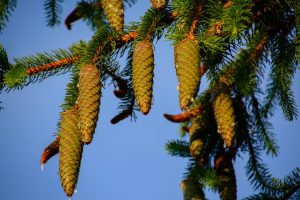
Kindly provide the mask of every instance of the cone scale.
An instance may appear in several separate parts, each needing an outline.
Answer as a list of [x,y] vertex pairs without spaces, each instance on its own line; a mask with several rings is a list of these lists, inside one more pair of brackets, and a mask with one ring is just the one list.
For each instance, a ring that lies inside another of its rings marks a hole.
[[96,126],[98,118],[101,93],[101,89],[100,74],[99,70],[93,65],[89,64],[86,64],[81,67],[80,71],[79,80],[79,88],[78,103],[79,125],[80,131],[82,135],[82,141],[87,144],[88,144],[92,141]]
[[80,132],[78,126],[78,115],[76,110],[68,110],[62,113],[61,126],[59,146],[59,172],[62,186],[67,196],[71,197],[74,193],[78,178],[79,173],[82,154],[83,148],[83,144],[81,138]]
[[199,68],[200,66],[199,47],[196,41],[190,38],[186,38],[175,45],[174,49],[174,53],[176,73],[178,79],[179,85],[178,87],[179,91],[179,97],[180,109],[184,110],[191,104],[194,98],[197,94],[200,84],[200,72]]
[[149,113],[151,107],[152,101],[153,76],[154,76],[153,72],[154,68],[154,57],[153,48],[151,42],[145,41],[141,41],[136,44],[135,47],[133,55],[132,72],[132,76],[133,88],[136,100],[137,103],[141,112],[145,115]]

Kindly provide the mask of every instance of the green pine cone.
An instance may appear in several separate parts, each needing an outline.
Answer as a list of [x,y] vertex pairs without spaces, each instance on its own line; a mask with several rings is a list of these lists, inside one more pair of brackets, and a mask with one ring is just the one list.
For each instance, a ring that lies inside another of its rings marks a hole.
[[165,9],[168,3],[168,0],[151,0],[152,7],[156,9],[162,10]]
[[81,138],[80,132],[78,126],[78,115],[77,111],[73,110],[68,110],[62,113],[61,123],[61,127],[59,145],[59,172],[62,186],[67,196],[71,197],[73,194],[77,183],[80,167],[81,159],[83,148],[83,144]]
[[231,160],[227,160],[220,169],[217,170],[217,174],[219,177],[220,182],[218,190],[219,190],[219,195],[221,200],[228,200],[228,199],[232,200],[236,200],[237,198],[237,190],[235,173],[233,165]]
[[82,136],[82,141],[87,144],[88,144],[92,141],[96,126],[98,118],[100,101],[101,93],[101,87],[100,72],[95,66],[90,64],[86,64],[81,67],[79,77],[79,87],[78,104],[79,122],[79,126]]
[[186,179],[188,180],[183,180],[181,183],[181,187],[183,191],[184,196],[184,200],[205,200],[205,194],[201,185],[198,181],[190,179]]
[[141,41],[136,44],[133,55],[132,72],[132,79],[134,92],[137,104],[138,104],[140,110],[144,115],[148,114],[150,110],[152,102],[152,95],[153,79],[154,73],[153,75],[154,65],[154,55],[153,50],[152,43],[151,43],[147,41]]
[[204,130],[206,126],[201,119],[194,119],[190,128],[189,135],[190,133],[190,153],[191,155],[197,163],[201,163],[201,162],[203,155],[203,146],[204,148],[203,134],[205,134],[203,130]]
[[180,106],[182,110],[185,110],[190,104],[192,102],[198,91],[200,83],[200,60],[199,53],[200,49],[196,41],[188,38],[186,38],[175,45],[174,50],[175,64],[177,77],[179,82],[179,96]]
[[119,32],[123,31],[124,23],[124,10],[123,1],[121,0],[101,0],[101,3],[107,19],[110,25],[118,32]]
[[232,100],[229,93],[221,89],[217,95],[216,95],[214,100],[213,103],[214,114],[217,124],[218,128],[218,132],[221,136],[225,144],[229,148],[233,146],[234,142],[235,134],[234,125],[235,127],[234,110]]

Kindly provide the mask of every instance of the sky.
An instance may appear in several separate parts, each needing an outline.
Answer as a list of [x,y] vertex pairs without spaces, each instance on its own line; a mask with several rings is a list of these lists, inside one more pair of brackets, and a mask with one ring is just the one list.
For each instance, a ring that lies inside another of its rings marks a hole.
[[[101,103],[99,120],[93,142],[84,148],[77,190],[72,199],[77,200],[81,199],[90,200],[96,199],[113,200],[121,199],[128,200],[142,199],[147,200],[182,200],[182,192],[179,186],[188,160],[172,157],[166,153],[164,146],[167,141],[179,138],[178,125],[165,120],[162,113],[176,114],[180,112],[178,105],[177,83],[173,61],[173,50],[170,42],[163,40],[154,44],[155,52],[154,103],[150,113],[146,116],[139,114],[136,122],[131,122],[128,118],[116,125],[110,124],[110,119],[117,114],[118,99],[113,95],[113,86],[107,86],[103,93]],[[65,92],[65,87],[69,80],[69,74],[49,78],[39,83],[34,83],[23,89],[0,94],[0,99],[5,109],[0,111],[0,199],[7,200],[16,200],[23,199],[40,200],[67,199],[61,187],[58,172],[58,156],[53,157],[45,166],[44,171],[40,169],[39,160],[43,149],[55,139],[54,135]],[[65,48],[80,40],[88,41],[93,33],[83,22],[76,22],[70,32],[62,23],[59,27],[52,28],[46,27],[45,17],[43,7],[43,1],[34,0],[30,1],[18,1],[17,7],[10,17],[7,27],[0,36],[0,41],[6,49],[11,63],[16,58],[33,55],[39,52],[46,52],[60,48]],[[268,163],[274,176],[279,177],[286,175],[295,167],[300,165],[299,145],[300,137],[299,133],[300,125],[300,119],[293,122],[283,121],[281,110],[277,109],[275,117],[271,118],[280,148],[279,158],[263,158]],[[238,200],[252,193],[245,172],[246,157],[237,158],[235,166],[238,188]],[[135,5],[125,11],[125,23],[138,20],[150,5],[149,1],[139,1]],[[76,1],[66,1],[63,5],[62,20],[75,8]],[[296,92],[295,101],[300,104],[300,92],[299,88],[300,74],[297,70],[294,86]],[[208,199],[219,199],[216,195],[209,193]],[[200,90],[204,89],[206,84],[203,80]]]

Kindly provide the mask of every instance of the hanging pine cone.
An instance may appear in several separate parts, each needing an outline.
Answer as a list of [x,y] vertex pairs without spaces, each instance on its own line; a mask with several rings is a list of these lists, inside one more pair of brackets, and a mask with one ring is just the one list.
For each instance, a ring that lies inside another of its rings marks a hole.
[[59,151],[59,142],[60,138],[58,135],[55,140],[49,145],[45,148],[40,159],[40,164],[43,166],[52,156],[56,155]]
[[81,66],[79,77],[79,86],[78,105],[79,121],[79,125],[82,136],[82,141],[87,144],[88,144],[92,141],[96,126],[98,118],[101,93],[100,71],[93,65],[89,64]]
[[215,95],[213,103],[214,114],[217,124],[218,128],[218,132],[221,136],[225,144],[229,148],[233,146],[234,142],[235,132],[234,128],[235,124],[234,114],[234,110],[231,97],[229,91],[225,88],[220,88],[216,95]]
[[186,38],[175,45],[174,50],[175,64],[177,77],[179,82],[179,96],[180,106],[182,110],[185,110],[193,100],[193,99],[197,94],[199,88],[200,82],[200,72],[199,68],[200,66],[199,47],[196,41],[190,38]]
[[181,183],[181,187],[183,191],[184,196],[184,200],[205,200],[205,194],[201,185],[198,181],[194,180],[191,178],[189,179],[183,180]]
[[203,125],[199,119],[194,119],[192,122],[192,124],[189,131],[190,137],[190,153],[191,155],[197,163],[201,163],[201,160],[203,156],[203,149],[204,143],[201,137],[201,134],[204,134],[202,130],[204,125]]
[[218,189],[219,195],[221,200],[228,200],[228,199],[232,200],[236,200],[237,198],[237,190],[235,173],[232,161],[231,159],[224,159],[224,161],[220,164],[219,168],[216,169],[216,173],[220,182],[218,185]]
[[207,160],[207,150],[205,147],[206,140],[207,134],[209,134],[208,128],[209,124],[209,122],[207,118],[207,110],[204,110],[200,115],[194,118],[193,118],[191,126],[189,130],[190,140],[190,153],[191,155],[199,166],[202,166]]
[[121,32],[123,30],[124,24],[124,10],[123,1],[121,0],[101,0],[101,3],[107,19],[109,23],[117,32]]
[[80,168],[81,159],[83,148],[83,144],[81,138],[80,132],[78,126],[78,114],[76,110],[68,110],[62,113],[61,124],[60,139],[59,144],[59,154],[60,152],[59,161],[59,172],[62,186],[67,196],[71,197],[73,195],[77,181]]
[[152,7],[156,9],[162,10],[165,9],[168,3],[168,0],[151,0]]
[[154,57],[153,48],[151,43],[147,41],[141,41],[136,44],[133,55],[132,72],[132,79],[134,92],[136,100],[141,112],[145,115],[149,113],[151,107],[152,99],[153,74],[154,66]]

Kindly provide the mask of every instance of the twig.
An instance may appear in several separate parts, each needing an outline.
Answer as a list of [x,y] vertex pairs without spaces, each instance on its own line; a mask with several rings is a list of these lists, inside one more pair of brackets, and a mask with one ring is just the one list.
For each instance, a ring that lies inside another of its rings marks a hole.
[[30,75],[36,74],[44,71],[48,71],[54,69],[62,67],[65,65],[70,64],[81,58],[78,56],[73,56],[75,57],[67,58],[66,58],[52,62],[43,65],[27,68],[29,69],[26,69],[27,74]]
[[196,12],[193,19],[190,30],[188,34],[188,37],[192,39],[194,39],[195,36],[194,35],[195,32],[197,27],[197,24],[199,20],[200,13],[202,12],[205,1],[206,0],[202,0],[202,1],[197,8]]

